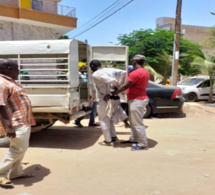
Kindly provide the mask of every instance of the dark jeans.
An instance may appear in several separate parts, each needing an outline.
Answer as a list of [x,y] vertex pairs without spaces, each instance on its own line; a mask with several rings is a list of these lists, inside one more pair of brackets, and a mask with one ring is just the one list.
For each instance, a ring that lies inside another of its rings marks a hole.
[[89,125],[91,125],[95,124],[95,119],[97,112],[97,102],[93,102],[93,104],[91,108],[92,108],[92,111],[90,115]]
[[[95,119],[97,112],[97,102],[93,102],[92,107],[91,105],[92,113],[91,111],[90,116],[89,125],[91,125],[95,124]],[[80,117],[76,119],[75,120],[76,125],[77,124],[81,122],[81,119],[82,121],[85,117],[86,116],[81,116],[83,117]]]
[[75,118],[75,123],[78,124],[82,121],[80,120],[82,120],[86,117],[85,116],[81,116],[83,117],[80,117],[76,119]]

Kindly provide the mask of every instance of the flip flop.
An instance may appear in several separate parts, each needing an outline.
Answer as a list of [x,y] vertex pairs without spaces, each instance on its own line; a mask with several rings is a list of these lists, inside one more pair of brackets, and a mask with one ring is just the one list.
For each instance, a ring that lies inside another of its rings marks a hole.
[[9,179],[5,178],[0,178],[0,186],[5,188],[9,188],[14,187],[14,185]]
[[35,176],[36,175],[32,173],[29,173],[25,174],[18,176],[14,178],[12,178],[12,180],[17,179],[26,178],[30,178]]

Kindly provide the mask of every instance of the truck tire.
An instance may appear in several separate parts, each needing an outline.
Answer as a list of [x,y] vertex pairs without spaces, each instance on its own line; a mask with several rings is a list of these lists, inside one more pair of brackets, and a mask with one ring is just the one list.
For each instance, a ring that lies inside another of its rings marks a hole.
[[186,101],[189,102],[195,102],[197,99],[197,95],[195,93],[191,92],[192,93],[188,93],[185,98]]
[[150,105],[149,104],[146,106],[146,110],[145,110],[143,118],[147,118],[152,114],[152,110]]
[[9,146],[9,142],[8,138],[4,135],[1,135],[0,138],[0,147],[8,147]]

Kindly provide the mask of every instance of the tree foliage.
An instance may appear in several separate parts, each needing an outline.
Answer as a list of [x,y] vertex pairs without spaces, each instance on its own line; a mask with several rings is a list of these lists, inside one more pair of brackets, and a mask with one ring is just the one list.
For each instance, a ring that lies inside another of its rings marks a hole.
[[207,40],[206,38],[206,45],[210,47],[208,48],[213,48],[214,50],[215,46],[215,27],[214,27],[210,29],[210,36]]
[[167,54],[168,53],[163,50],[160,51],[162,52],[158,54],[159,58],[160,58],[160,62],[159,71],[163,77],[162,84],[165,85],[169,76],[171,75],[172,60],[172,56]]
[[215,81],[215,57],[206,52],[202,52],[201,50],[198,51],[189,53],[189,55],[191,55],[193,56],[193,60],[192,65],[198,67],[199,72],[205,75],[208,75],[210,79],[210,89],[209,98],[209,102],[213,102],[213,89]]
[[59,39],[70,39],[69,36],[65,35],[63,35],[58,38]]
[[149,72],[149,74],[157,78],[158,79],[162,79],[163,81],[163,76],[155,71],[152,67],[147,64],[143,67]]
[[[146,56],[147,63],[159,73],[162,74],[163,67],[161,69],[162,63],[161,55],[163,50],[166,54],[171,56],[173,52],[174,34],[174,32],[166,30],[157,29],[155,30],[149,29],[145,30],[141,29],[139,30],[135,30],[132,32],[128,34],[124,34],[119,36],[118,39],[120,43],[120,44],[129,46],[129,59],[131,59],[134,55],[138,54],[142,54]],[[180,53],[184,53],[189,51],[193,51],[201,49],[200,45],[196,44],[182,38],[181,36],[180,41]],[[185,75],[192,74],[192,69],[190,64],[192,61],[192,57],[188,57],[190,58],[184,59],[180,62],[180,70],[179,68],[180,73],[185,74]]]

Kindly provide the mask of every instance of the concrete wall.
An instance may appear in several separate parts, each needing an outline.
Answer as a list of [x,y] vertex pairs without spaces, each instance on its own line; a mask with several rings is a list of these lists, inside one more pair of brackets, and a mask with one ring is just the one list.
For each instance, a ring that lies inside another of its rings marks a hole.
[[59,37],[59,35],[56,35],[56,31],[54,29],[43,27],[36,26],[24,24],[15,23],[11,22],[1,21],[0,19],[0,41],[13,40],[38,40],[55,39]]
[[159,18],[157,18],[156,21],[156,28],[159,28],[166,25],[169,25],[170,29],[167,30],[174,30],[175,24],[175,18],[163,17]]
[[[194,43],[196,43],[201,45],[205,44],[203,43],[208,37],[209,39],[210,33],[210,27],[195,26],[189,25],[183,25],[182,23],[181,28],[181,30],[185,30],[185,34],[182,36],[186,39]],[[156,28],[161,29],[165,29],[174,31],[175,29],[175,19],[173,18],[164,17],[160,18],[157,18],[156,21]],[[204,50],[205,48],[207,50],[208,48],[204,46]]]
[[210,37],[210,28],[208,27],[195,26],[187,25],[182,25],[181,28],[181,30],[185,29],[185,34],[183,36],[184,38],[189,40],[194,43],[199,43],[197,44],[203,45],[204,40]]

